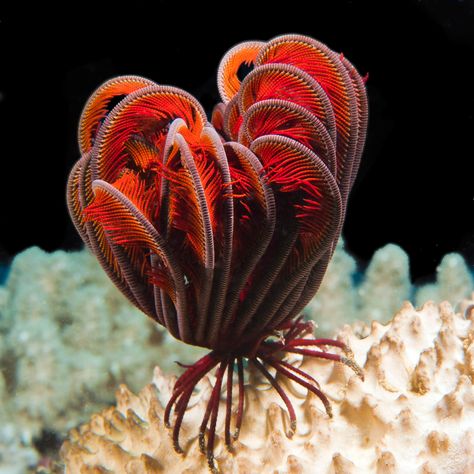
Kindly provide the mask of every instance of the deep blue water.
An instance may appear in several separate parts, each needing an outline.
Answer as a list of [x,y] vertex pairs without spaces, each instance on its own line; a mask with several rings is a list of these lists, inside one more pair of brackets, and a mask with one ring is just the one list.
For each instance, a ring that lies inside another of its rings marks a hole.
[[0,264],[0,285],[4,285],[8,277],[10,270],[10,265],[4,265]]

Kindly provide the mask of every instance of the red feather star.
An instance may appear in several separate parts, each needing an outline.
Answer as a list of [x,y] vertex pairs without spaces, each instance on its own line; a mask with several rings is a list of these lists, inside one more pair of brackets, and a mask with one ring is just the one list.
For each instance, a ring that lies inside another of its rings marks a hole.
[[[331,417],[331,405],[315,379],[283,359],[286,352],[344,363],[362,377],[362,372],[353,359],[350,349],[338,340],[309,338],[314,328],[299,315],[319,287],[341,232],[349,192],[357,173],[366,135],[368,112],[365,81],[348,60],[312,38],[296,35],[283,35],[266,42],[246,42],[235,46],[224,57],[218,69],[218,87],[223,102],[215,107],[210,124],[201,105],[189,93],[136,76],[123,76],[108,81],[96,90],[84,108],[79,127],[80,159],[71,171],[66,195],[71,218],[85,243],[127,299],[182,342],[211,349],[208,355],[188,367],[178,379],[165,410],[165,424],[171,428],[175,449],[180,452],[179,434],[186,408],[197,383],[209,372],[216,368],[215,381],[199,431],[199,443],[212,471],[216,471],[213,453],[221,391],[225,391],[225,444],[230,451],[238,436],[244,413],[244,360],[256,367],[281,397],[290,418],[290,437],[296,430],[295,410],[276,375],[288,378],[317,396]],[[238,399],[233,411],[233,377],[237,379]],[[243,64],[251,70],[242,81],[238,76]],[[328,352],[331,347],[343,353]]]

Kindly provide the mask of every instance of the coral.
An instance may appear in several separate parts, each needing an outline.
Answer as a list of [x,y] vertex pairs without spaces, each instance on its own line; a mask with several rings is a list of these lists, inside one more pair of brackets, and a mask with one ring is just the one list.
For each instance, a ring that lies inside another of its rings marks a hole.
[[429,299],[439,302],[445,300],[458,301],[467,296],[471,292],[474,287],[474,278],[463,257],[457,253],[449,253],[443,257],[436,271],[436,283],[427,284],[419,288],[416,294],[415,299],[416,304],[420,304],[420,302]]
[[0,286],[0,340],[1,342],[2,332],[8,329],[10,321],[7,321],[7,318],[5,312],[7,304],[8,295],[8,291],[7,290],[4,286]]
[[[124,382],[136,390],[145,383],[153,366],[158,362],[166,373],[177,372],[175,361],[189,362],[197,355],[204,353],[197,348],[185,348],[147,320],[116,290],[95,260],[87,251],[46,253],[38,248],[29,248],[14,259],[5,287],[0,287],[0,362],[5,383],[5,395],[2,399],[6,413],[20,413],[28,422],[29,437],[36,434],[45,426],[60,432],[76,424],[108,402],[111,387]],[[320,325],[318,333],[330,334],[345,322],[363,320],[380,303],[367,297],[390,292],[392,300],[384,304],[401,305],[409,280],[401,281],[395,290],[395,280],[371,279],[372,290],[365,274],[360,285],[353,284],[357,269],[357,262],[345,249],[342,238],[337,247],[318,294],[304,311]],[[430,293],[439,302],[439,293],[453,304],[461,297],[467,296],[474,288],[464,260],[455,254],[450,254],[450,260],[456,259],[458,271],[445,272],[447,255],[438,269],[438,283]],[[384,254],[393,259],[386,264],[389,268],[405,266],[406,255],[400,250]],[[423,287],[414,294],[417,302],[426,289]],[[457,287],[456,298],[450,297],[448,291]],[[360,287],[366,288],[365,299],[361,298]],[[80,399],[87,400],[85,414]],[[35,380],[35,390],[29,380]],[[140,351],[132,350],[139,345]]]
[[[386,473],[449,473],[474,472],[474,301],[465,301],[458,305],[467,313],[455,313],[449,303],[426,302],[419,310],[406,303],[386,326],[375,321],[363,331],[367,336],[361,339],[348,324],[338,332],[338,337],[353,348],[356,361],[365,369],[365,383],[344,366],[312,358],[302,358],[300,367],[319,380],[331,400],[334,417],[329,419],[317,398],[287,380],[281,383],[286,383],[298,415],[299,424],[293,439],[288,439],[289,421],[280,399],[256,372],[250,372],[244,409],[247,413],[234,454],[227,453],[221,438],[216,444],[216,460],[221,471],[227,473],[356,473],[363,472]],[[169,396],[175,380],[155,368],[154,380],[136,396],[123,384],[117,392],[117,404],[93,416],[90,422],[71,432],[61,451],[67,473],[113,472],[117,473],[206,472],[206,461],[200,454],[193,427],[209,397],[212,380],[206,379],[192,398],[183,423],[185,456],[179,456],[174,452],[169,434],[163,425],[163,403]]]
[[364,280],[358,289],[360,301],[360,305],[359,314],[362,320],[366,322],[374,320],[378,321],[382,321],[384,317],[394,313],[401,302],[410,298],[411,287],[409,269],[409,260],[408,256],[400,247],[393,244],[388,244],[375,252],[366,270]]
[[318,326],[318,333],[326,335],[331,335],[336,327],[340,326],[354,316],[354,312],[357,305],[357,294],[354,284],[354,276],[356,272],[357,266],[355,259],[344,250],[344,239],[340,238],[333,256],[316,296],[315,295],[304,310],[305,314],[315,321]]
[[445,300],[453,304],[468,296],[474,289],[474,278],[464,259],[460,254],[453,253],[445,255],[437,269],[436,282],[417,287],[410,280],[408,255],[399,246],[389,244],[377,250],[365,269],[345,249],[344,240],[340,239],[334,255],[329,265],[319,290],[304,310],[306,315],[318,324],[319,334],[331,336],[336,327],[357,321],[368,323],[373,320],[385,322],[384,318],[391,314],[406,300],[412,301],[419,306],[425,301],[432,300],[438,303]]
[[319,290],[304,310],[306,315],[318,324],[320,334],[331,336],[335,328],[345,323],[360,321],[367,323],[373,320],[380,321],[392,314],[406,300],[410,299],[413,289],[410,279],[408,255],[398,246],[389,243],[375,252],[364,273],[355,260],[345,249],[343,239],[340,239],[333,258],[329,265]]
[[15,418],[16,425],[22,427],[22,437],[29,440],[45,428],[63,433],[83,419],[85,413],[92,413],[110,401],[109,395],[111,388],[124,381],[137,389],[144,384],[154,365],[159,362],[165,370],[170,368],[174,360],[188,361],[193,350],[182,351],[178,343],[143,318],[140,312],[127,302],[109,281],[90,254],[84,251],[66,253],[59,251],[49,254],[37,248],[30,248],[15,257],[5,289],[6,294],[1,312],[3,320],[8,329],[5,333],[0,355],[1,366],[6,382],[5,412]]
[[[179,368],[173,361],[189,362],[204,352],[196,348],[182,345],[161,331],[156,332],[154,326],[116,290],[95,260],[87,251],[46,253],[37,248],[30,248],[15,257],[5,286],[0,287],[0,375],[2,390],[0,397],[0,473],[23,472],[39,456],[32,446],[33,440],[44,428],[61,434],[82,422],[112,400],[111,392],[120,383],[126,382],[133,390],[137,390],[147,382],[153,366],[158,363],[165,373],[176,373]],[[363,305],[358,290],[361,284],[355,282],[359,266],[340,240],[318,294],[305,311],[321,325],[318,333],[332,335],[336,326],[363,318],[371,306],[377,306],[379,302],[366,300]],[[444,276],[444,297],[454,305],[457,300],[446,293],[460,273],[452,272]],[[368,292],[374,296],[386,290],[389,282],[382,280],[371,283],[381,289]],[[391,257],[395,259],[401,256],[392,251]],[[398,262],[388,262],[390,267],[396,266]],[[367,281],[362,273],[359,280]],[[446,276],[454,281],[446,283]]]
[[[4,374],[0,371],[0,474],[24,474],[27,466],[35,465],[38,460],[38,454],[28,441],[22,438],[21,428],[17,424],[14,416],[9,413],[9,408],[7,402],[7,386]],[[0,334],[0,347],[3,347],[3,342]]]

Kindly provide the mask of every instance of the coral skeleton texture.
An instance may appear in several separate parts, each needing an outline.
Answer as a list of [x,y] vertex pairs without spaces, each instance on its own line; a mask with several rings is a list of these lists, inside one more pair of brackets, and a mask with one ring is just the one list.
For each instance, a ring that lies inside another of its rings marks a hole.
[[[201,349],[181,344],[147,319],[123,297],[106,276],[93,256],[86,250],[71,252],[59,251],[48,253],[34,246],[17,255],[12,264],[5,286],[0,286],[0,469],[1,474],[22,474],[39,459],[39,454],[33,446],[33,439],[46,429],[61,436],[112,401],[111,392],[120,383],[125,383],[133,390],[139,390],[147,381],[154,365],[159,364],[164,373],[177,373],[180,369],[173,361],[190,362],[206,352]],[[411,285],[405,251],[390,244],[377,251],[378,258],[371,261],[363,274],[356,261],[345,249],[341,238],[317,295],[304,312],[318,324],[317,334],[332,336],[336,327],[359,320],[369,322],[368,315],[383,322],[399,307],[404,299],[412,299],[419,304],[423,294],[439,302],[443,297],[453,304],[467,296],[474,287],[466,262],[459,254],[450,254],[444,257],[437,270],[437,282],[417,289]],[[383,266],[399,270],[377,278],[378,271],[383,272]],[[137,344],[141,350],[133,350]],[[108,351],[102,350],[105,343]]]
[[[217,465],[221,473],[299,473],[440,473],[449,474],[474,472],[474,300],[463,300],[456,314],[448,302],[437,304],[430,301],[417,310],[406,302],[387,325],[374,322],[369,326],[343,327],[336,336],[353,348],[356,362],[364,367],[365,379],[364,383],[344,365],[312,358],[295,359],[297,355],[291,355],[293,362],[318,380],[332,403],[333,418],[329,418],[319,400],[292,382],[284,380],[298,414],[298,428],[292,439],[288,439],[288,417],[279,397],[257,373],[250,371],[247,380],[244,423],[234,451],[229,454],[219,436],[215,452]],[[135,396],[124,384],[117,391],[117,406],[108,408],[93,416],[90,422],[71,432],[61,451],[67,473],[159,473],[166,472],[207,473],[207,461],[200,454],[194,426],[198,421],[210,395],[212,376],[204,380],[191,400],[183,426],[183,455],[175,454],[169,433],[163,424],[163,405],[170,395],[175,380],[156,367],[153,382]],[[224,422],[221,414],[217,424]],[[216,432],[222,433],[222,425]]]
[[[202,349],[181,344],[147,319],[123,297],[106,276],[93,256],[86,250],[72,252],[56,251],[49,254],[34,246],[17,255],[13,262],[5,285],[0,287],[0,474],[24,474],[29,466],[36,463],[40,455],[34,447],[33,441],[44,429],[61,436],[112,401],[112,390],[120,383],[125,383],[133,390],[139,390],[148,380],[153,367],[158,363],[164,373],[176,373],[180,370],[174,361],[189,363],[204,353]],[[378,258],[370,261],[364,274],[356,261],[345,249],[341,238],[318,293],[305,310],[306,315],[318,324],[317,334],[332,336],[336,327],[359,320],[368,322],[370,316],[385,323],[405,299],[412,299],[419,304],[423,294],[439,303],[443,297],[453,304],[467,296],[474,287],[466,262],[459,254],[450,254],[444,257],[437,270],[437,282],[417,289],[410,282],[406,252],[390,244],[377,251]],[[393,272],[384,272],[384,266]],[[137,344],[141,350],[133,350]],[[106,343],[107,351],[101,350]]]

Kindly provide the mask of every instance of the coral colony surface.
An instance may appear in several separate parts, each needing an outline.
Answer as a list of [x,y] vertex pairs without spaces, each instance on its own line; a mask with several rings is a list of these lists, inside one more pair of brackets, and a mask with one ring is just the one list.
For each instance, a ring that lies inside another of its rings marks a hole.
[[[80,159],[70,174],[67,197],[71,217],[82,238],[111,279],[131,303],[182,342],[211,350],[184,371],[175,383],[164,412],[164,423],[171,430],[174,450],[181,454],[180,430],[196,384],[211,371],[216,371],[212,393],[196,427],[199,433],[199,447],[212,471],[217,471],[213,456],[221,392],[225,392],[223,436],[228,450],[232,451],[243,422],[245,393],[244,364],[248,364],[268,381],[285,405],[290,421],[287,433],[291,438],[297,427],[297,415],[281,378],[290,380],[317,396],[331,415],[330,402],[316,379],[283,358],[284,352],[343,363],[363,378],[349,346],[338,340],[311,337],[314,327],[298,316],[320,284],[340,234],[350,190],[355,179],[363,149],[367,125],[367,101],[364,80],[348,60],[312,38],[288,34],[266,42],[246,42],[233,47],[221,61],[218,72],[218,84],[222,102],[215,107],[210,124],[200,104],[185,91],[131,75],[106,81],[90,98],[83,111],[79,128]],[[238,72],[245,63],[253,68],[241,82]],[[238,378],[237,390],[231,389],[234,375]]]
[[[63,438],[69,429],[84,422],[94,413],[111,404],[116,387],[123,382],[135,393],[148,382],[154,366],[158,364],[164,374],[177,374],[182,370],[174,361],[188,363],[205,354],[205,350],[180,343],[159,326],[143,317],[119,292],[109,280],[93,257],[87,251],[46,253],[37,248],[31,248],[18,255],[14,260],[5,286],[0,288],[0,474],[25,474],[29,467],[57,455],[55,444],[35,447],[43,432],[55,434],[57,439]],[[313,319],[328,337],[334,337],[334,331],[345,322],[356,323],[353,327],[359,337],[366,335],[369,329],[357,320],[365,320],[367,314],[379,315],[382,322],[386,323],[405,298],[416,302],[427,287],[415,288],[408,279],[407,257],[401,249],[393,252],[391,244],[376,252],[385,254],[384,264],[406,276],[403,282],[396,273],[373,279],[375,273],[384,271],[379,259],[372,261],[365,272],[344,249],[340,241],[318,292],[304,311]],[[437,282],[429,285],[430,293],[439,304],[440,296],[452,293],[454,297],[446,297],[461,315],[469,304],[466,300],[460,304],[455,303],[468,297],[474,288],[466,264],[459,255],[452,254],[445,257],[438,268]],[[361,288],[366,288],[374,300],[360,297]],[[381,302],[376,295],[390,295]],[[457,262],[454,270],[446,262]]]
[[[364,382],[345,366],[318,358],[287,354],[284,360],[318,380],[331,402],[333,417],[328,417],[321,402],[312,392],[277,374],[276,378],[285,388],[297,413],[298,428],[290,440],[291,421],[279,397],[262,374],[255,370],[249,370],[245,393],[244,418],[239,438],[231,453],[225,447],[223,418],[218,420],[215,454],[216,463],[222,473],[237,474],[311,473],[316,474],[402,473],[465,474],[474,472],[474,301],[464,300],[456,314],[447,301],[438,305],[430,301],[417,310],[407,301],[388,324],[373,323],[365,327],[359,326],[356,333],[348,324],[335,336],[353,349],[355,360],[364,370]],[[61,449],[67,473],[112,472],[117,473],[206,473],[206,463],[200,452],[194,426],[199,422],[211,396],[216,377],[208,376],[191,398],[182,427],[184,456],[174,453],[172,440],[163,423],[165,402],[172,393],[177,378],[166,376],[157,367],[152,383],[135,396],[124,384],[116,391],[117,405],[94,415],[88,423],[73,431]],[[219,401],[225,411],[226,400],[223,396]]]

